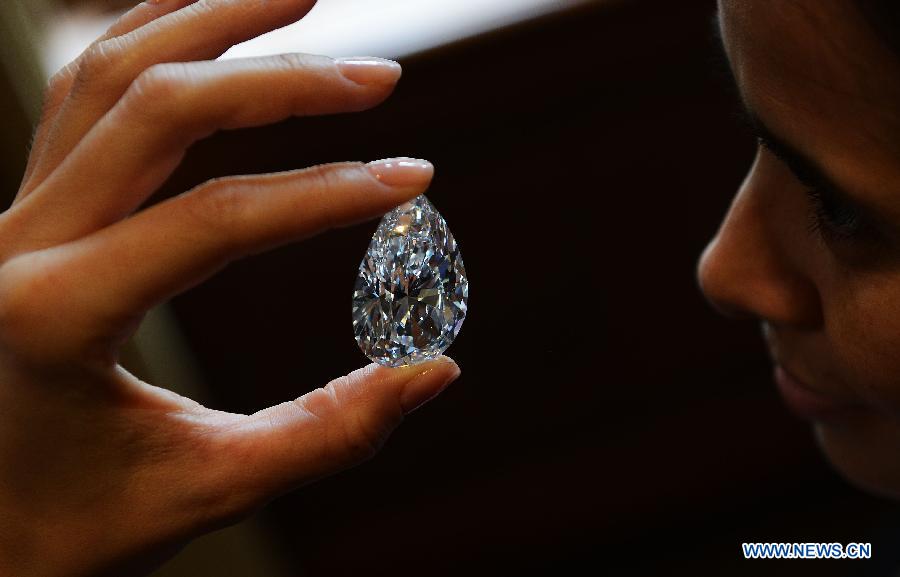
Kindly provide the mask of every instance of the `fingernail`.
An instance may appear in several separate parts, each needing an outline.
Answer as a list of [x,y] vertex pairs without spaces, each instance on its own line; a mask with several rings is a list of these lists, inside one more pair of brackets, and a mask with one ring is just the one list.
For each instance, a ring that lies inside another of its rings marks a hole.
[[405,386],[400,400],[402,408],[405,414],[411,413],[437,396],[461,375],[460,369],[452,359],[442,356],[426,365],[407,367],[398,370],[419,370],[418,374],[411,379]]
[[425,160],[406,158],[394,158],[375,161],[368,164],[368,168],[375,178],[386,185],[400,187],[413,186],[427,184],[433,176],[434,168],[432,164]]
[[401,67],[396,61],[366,57],[364,58],[342,58],[335,61],[340,72],[348,79],[358,84],[365,85],[388,85],[396,83],[400,78],[402,71]]

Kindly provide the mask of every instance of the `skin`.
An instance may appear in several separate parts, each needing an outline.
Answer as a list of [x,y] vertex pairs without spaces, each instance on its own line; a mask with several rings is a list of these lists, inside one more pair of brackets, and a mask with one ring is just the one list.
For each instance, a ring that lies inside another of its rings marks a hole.
[[825,415],[809,417],[821,448],[838,471],[863,489],[900,498],[900,262],[900,58],[884,45],[851,3],[838,0],[720,0],[719,5],[723,41],[743,100],[765,127],[817,165],[854,201],[871,208],[879,223],[854,236],[835,235],[826,218],[819,231],[810,231],[808,224],[816,209],[806,186],[780,159],[763,145],[718,232],[699,262],[699,282],[708,299],[724,313],[759,319],[774,360],[803,382],[811,393],[836,408]]
[[[230,260],[380,214],[425,190],[433,172],[428,163],[339,164],[286,174],[219,179],[137,214],[131,214],[178,165],[188,144],[216,130],[273,122],[289,116],[363,110],[384,100],[399,77],[399,67],[390,63],[351,66],[319,57],[292,56],[224,63],[208,62],[236,43],[299,19],[311,8],[313,0],[168,0],[138,5],[80,58],[52,80],[24,181],[13,206],[0,221],[0,574],[28,576],[142,575],[198,534],[240,519],[276,495],[370,457],[405,414],[440,392],[460,371],[450,360],[395,371],[369,366],[305,396],[252,415],[223,414],[136,379],[117,364],[116,351],[151,306],[207,278]],[[726,313],[759,318],[774,358],[839,410],[812,423],[826,455],[849,479],[873,491],[900,497],[900,235],[899,66],[848,3],[837,0],[721,0],[722,35],[743,99],[765,126],[821,167],[858,201],[877,208],[879,234],[847,239],[808,231],[811,207],[807,186],[764,146],[699,266],[699,283],[713,304]]]
[[391,369],[371,365],[301,397],[250,415],[222,413],[136,379],[117,363],[117,352],[150,307],[200,282],[235,259],[379,215],[425,191],[434,172],[429,162],[404,159],[365,164],[343,163],[280,174],[218,179],[147,209],[134,213],[178,165],[190,143],[217,130],[266,124],[292,116],[357,111],[373,107],[389,96],[401,74],[398,64],[389,61],[337,62],[329,58],[298,55],[225,62],[212,61],[230,46],[301,18],[314,4],[313,0],[165,0],[138,5],[74,62],[52,79],[26,174],[13,206],[0,219],[0,575],[34,576],[144,575],[194,537],[241,519],[277,495],[371,457],[406,414],[432,398],[460,374],[457,365],[445,357],[421,366]]

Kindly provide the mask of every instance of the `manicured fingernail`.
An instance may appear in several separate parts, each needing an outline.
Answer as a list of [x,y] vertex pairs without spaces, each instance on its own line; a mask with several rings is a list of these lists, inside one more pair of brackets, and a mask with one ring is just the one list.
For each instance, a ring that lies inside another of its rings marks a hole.
[[363,85],[391,85],[398,81],[402,72],[401,66],[396,61],[366,57],[364,58],[341,58],[336,61],[337,67],[344,76],[355,83]]
[[432,164],[426,160],[407,158],[394,158],[375,161],[368,164],[368,168],[375,178],[384,184],[397,187],[416,186],[428,183],[433,176],[434,168]]
[[443,356],[425,365],[406,367],[396,370],[407,371],[418,371],[406,385],[400,398],[401,406],[405,414],[409,414],[437,396],[460,376],[461,372],[458,366],[452,359]]

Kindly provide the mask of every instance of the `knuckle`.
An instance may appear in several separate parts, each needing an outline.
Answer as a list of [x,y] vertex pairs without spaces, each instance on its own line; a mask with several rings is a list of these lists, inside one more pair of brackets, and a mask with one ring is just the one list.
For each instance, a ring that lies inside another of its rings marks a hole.
[[138,119],[143,123],[161,127],[173,138],[182,142],[184,146],[207,135],[208,113],[202,100],[195,98],[197,80],[192,75],[189,64],[181,63],[163,63],[152,65],[139,74],[131,83],[122,97],[118,107],[120,114]]
[[343,446],[352,461],[362,461],[372,457],[383,447],[396,424],[384,418],[381,412],[361,398],[354,398],[356,389],[353,377],[346,376],[330,382],[324,389],[333,402],[340,414],[334,420],[343,441]]
[[363,461],[371,458],[381,450],[387,441],[391,431],[386,427],[380,426],[374,426],[359,414],[355,414],[355,418],[345,420],[345,435],[349,442],[348,451],[352,459],[357,462]]
[[57,107],[68,93],[70,89],[77,70],[77,66],[76,61],[68,64],[60,70],[53,74],[48,82],[44,92],[44,114],[45,118],[48,110]]
[[112,76],[112,71],[117,63],[117,43],[113,40],[97,41],[90,45],[75,62],[76,68],[73,90],[80,92],[88,91],[90,87],[101,83]]
[[62,68],[50,76],[44,92],[45,100],[51,99],[54,94],[58,93],[63,85],[67,85],[74,78],[75,72],[77,69],[77,61],[74,61],[67,64]]
[[282,69],[291,71],[296,70],[323,71],[333,67],[334,61],[331,57],[302,53],[282,53],[261,59],[260,62],[278,69]]
[[217,240],[231,246],[236,246],[239,240],[239,233],[245,221],[245,214],[247,210],[246,196],[237,184],[228,178],[209,180],[186,195],[185,202],[190,219],[194,221],[200,230],[216,236]]
[[[70,263],[57,252],[50,249],[15,256],[0,265],[0,350],[18,361],[35,366],[60,366],[65,365],[107,369],[115,365],[118,357],[116,348],[124,338],[121,320],[118,316],[109,317],[72,274]],[[136,325],[135,319],[128,317],[130,321]]]
[[[192,511],[192,519],[198,520],[203,524],[212,524],[216,526],[228,526],[240,522],[266,503],[266,493],[261,491],[259,479],[255,475],[250,483],[237,483],[233,472],[221,458],[222,454],[238,454],[242,456],[236,462],[245,463],[254,457],[246,446],[234,441],[225,441],[212,437],[205,439],[192,434],[189,438],[191,448],[189,454],[190,459],[181,470],[190,472],[179,478],[179,484],[187,488],[182,491],[175,510]],[[190,465],[198,462],[208,464],[198,471]],[[223,479],[230,479],[230,483],[223,483]]]
[[25,263],[22,257],[17,257],[0,267],[0,339],[8,346],[19,348],[33,344],[40,329],[53,321],[54,312],[48,304],[53,301],[53,294],[61,283],[57,273],[51,267],[37,266],[32,262]]
[[279,53],[281,54],[274,55],[271,61],[278,67],[289,69],[295,69],[307,67],[313,63],[313,57],[307,54],[295,53]]
[[334,165],[321,165],[306,169],[304,176],[305,186],[308,191],[309,203],[310,207],[318,207],[315,213],[321,221],[321,229],[332,229],[337,228],[339,220],[336,213],[334,193],[342,184],[345,174]]
[[111,367],[115,362],[115,353],[108,345],[108,340],[89,317],[89,308],[72,293],[65,266],[46,254],[30,254],[15,257],[0,266],[0,349],[22,362],[36,366],[71,365]]
[[[138,107],[143,111],[152,110],[159,107],[161,103],[171,104],[173,100],[182,94],[184,86],[184,76],[180,73],[180,65],[170,64],[155,64],[141,72],[132,83],[126,93],[125,100],[129,103]],[[176,109],[178,106],[170,106],[169,109]]]
[[341,183],[341,176],[335,165],[318,165],[307,169],[305,175],[308,180],[309,186],[317,190],[327,191],[336,187]]
[[349,462],[362,462],[374,456],[384,445],[392,429],[378,422],[368,414],[365,408],[358,409],[342,399],[342,391],[346,386],[347,377],[343,377],[297,400],[303,410],[317,417],[326,428],[328,441],[327,451]]

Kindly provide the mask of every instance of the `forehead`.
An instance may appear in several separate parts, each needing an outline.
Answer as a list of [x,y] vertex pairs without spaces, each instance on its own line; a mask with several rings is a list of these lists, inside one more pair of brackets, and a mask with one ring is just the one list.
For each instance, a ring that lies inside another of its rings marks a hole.
[[891,182],[896,195],[900,195],[900,74],[900,56],[893,54],[874,32],[854,3],[843,0],[719,0],[720,23],[727,52],[744,99],[769,128],[834,172],[833,176],[841,183],[849,180],[872,189],[882,189]]

